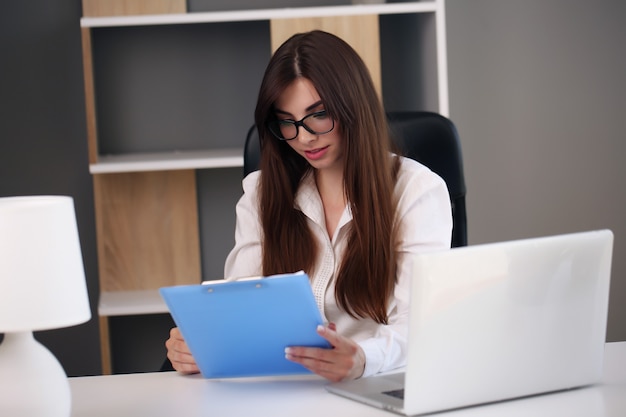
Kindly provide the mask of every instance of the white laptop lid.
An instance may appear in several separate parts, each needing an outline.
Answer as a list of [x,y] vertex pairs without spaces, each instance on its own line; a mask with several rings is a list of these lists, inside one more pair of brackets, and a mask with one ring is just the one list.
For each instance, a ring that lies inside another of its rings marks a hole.
[[407,415],[496,401],[592,384],[601,379],[606,328],[613,235],[609,230],[564,235],[458,248],[449,251],[417,256],[415,260],[415,278],[412,293],[408,360],[407,364],[404,411]]
[[[464,247],[415,257],[410,313],[406,375],[383,375],[331,384],[326,387],[331,392],[375,406],[406,415],[421,414],[498,401],[592,384],[601,379],[606,328],[613,235],[609,230],[604,230]],[[404,400],[394,397],[399,388],[404,388]]]

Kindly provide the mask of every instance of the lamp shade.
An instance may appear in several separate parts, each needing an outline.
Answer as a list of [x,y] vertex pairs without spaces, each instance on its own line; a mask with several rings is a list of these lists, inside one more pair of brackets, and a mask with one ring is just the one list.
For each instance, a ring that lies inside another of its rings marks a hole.
[[88,321],[91,317],[73,200],[70,196],[29,196],[27,197],[0,197],[0,333],[50,329],[70,326]]

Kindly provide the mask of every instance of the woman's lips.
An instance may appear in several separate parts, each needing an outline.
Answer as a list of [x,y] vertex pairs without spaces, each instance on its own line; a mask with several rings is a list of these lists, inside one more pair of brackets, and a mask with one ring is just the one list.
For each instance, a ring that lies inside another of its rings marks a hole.
[[307,158],[311,160],[317,160],[323,157],[326,153],[328,149],[328,145],[326,147],[305,151],[304,152]]

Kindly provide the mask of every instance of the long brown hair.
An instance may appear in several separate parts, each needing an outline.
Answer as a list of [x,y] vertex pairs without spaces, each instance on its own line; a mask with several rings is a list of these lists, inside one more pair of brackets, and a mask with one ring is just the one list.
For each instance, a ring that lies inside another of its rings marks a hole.
[[391,144],[385,114],[368,71],[360,57],[346,42],[331,34],[319,30],[291,36],[272,56],[262,82],[255,112],[255,120],[261,142],[260,214],[263,232],[263,275],[304,270],[311,274],[319,251],[302,212],[294,208],[294,200],[301,179],[313,168],[284,141],[280,141],[273,137],[267,127],[268,121],[275,117],[274,104],[284,90],[298,77],[305,77],[313,83],[328,114],[337,121],[336,126],[341,130],[344,161],[344,191],[353,215],[345,253],[335,283],[335,296],[339,306],[354,318],[370,318],[379,323],[386,323],[388,303],[396,281],[396,239],[394,187],[399,161],[390,156]]

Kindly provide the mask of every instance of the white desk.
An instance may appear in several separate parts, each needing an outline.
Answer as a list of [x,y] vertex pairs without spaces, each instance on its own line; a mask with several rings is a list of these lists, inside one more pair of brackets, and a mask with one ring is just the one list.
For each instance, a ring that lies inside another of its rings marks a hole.
[[[332,417],[337,416],[344,417],[393,416],[393,414],[327,393],[324,388],[326,381],[314,376],[281,378],[264,378],[229,380],[204,380],[199,375],[183,376],[173,372],[70,378],[73,401],[72,417],[102,417],[148,416],[152,417],[237,416],[307,417],[312,416]],[[553,394],[540,396],[437,414],[442,417],[513,417],[517,416],[548,417],[574,416],[597,417],[602,416],[621,417],[626,416],[626,342],[606,344],[604,384]]]

